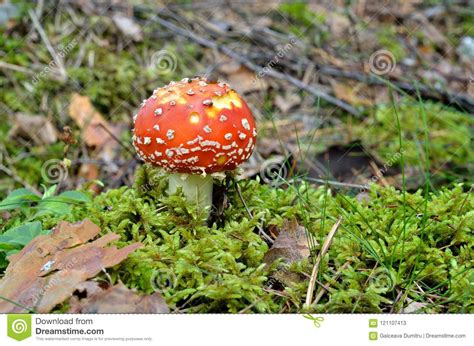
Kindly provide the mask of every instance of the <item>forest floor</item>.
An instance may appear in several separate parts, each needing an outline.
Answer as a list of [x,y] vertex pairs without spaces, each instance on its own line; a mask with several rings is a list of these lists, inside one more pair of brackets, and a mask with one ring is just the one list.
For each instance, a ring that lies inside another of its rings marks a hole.
[[[0,2],[0,269],[0,311],[77,312],[389,312],[474,312],[474,199],[472,193],[474,170],[474,8],[462,1],[447,5],[441,1],[356,2],[348,7],[341,1],[297,3],[276,1],[239,1],[167,2],[160,5],[86,1],[41,1],[36,4]],[[257,122],[258,138],[253,156],[237,170],[215,185],[212,211],[209,220],[180,194],[168,195],[166,174],[138,160],[131,142],[132,117],[156,88],[192,75],[227,82],[247,100]]]

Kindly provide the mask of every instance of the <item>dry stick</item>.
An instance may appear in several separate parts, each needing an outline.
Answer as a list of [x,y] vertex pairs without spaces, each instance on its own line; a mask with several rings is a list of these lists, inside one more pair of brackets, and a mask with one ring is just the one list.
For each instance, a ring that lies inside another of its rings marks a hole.
[[59,69],[60,75],[63,80],[67,80],[67,74],[61,57],[56,53],[38,19],[34,11],[30,10],[29,14],[32,20],[33,25],[39,34],[41,38],[45,44],[51,56]]
[[34,75],[35,73],[35,72],[25,67],[7,63],[2,61],[0,61],[0,68],[7,69],[15,71],[20,72],[31,75]]
[[314,288],[315,288],[316,278],[319,270],[320,264],[324,256],[328,250],[332,242],[332,240],[340,225],[342,221],[342,217],[341,216],[333,226],[328,235],[316,260],[311,276],[307,292],[305,305],[308,307],[310,306],[312,301]]
[[0,163],[0,171],[4,173],[9,176],[16,182],[20,184],[24,187],[32,191],[36,194],[41,196],[41,192],[34,187],[29,184],[25,181],[20,178],[13,170]]
[[305,177],[305,180],[312,182],[321,184],[325,184],[342,187],[354,188],[366,190],[370,190],[370,186],[357,184],[340,182],[339,181],[335,181],[322,179],[309,177]]
[[105,130],[103,131],[106,131],[112,139],[116,141],[120,146],[126,150],[134,157],[136,161],[139,161],[136,156],[134,151],[131,149],[129,145],[124,144],[109,128],[102,123],[97,124]]
[[[417,87],[410,83],[391,79],[390,83],[402,90],[408,93],[414,93],[418,90],[423,97],[436,99],[442,102],[446,101],[450,104],[457,105],[471,112],[474,112],[474,100],[467,95],[458,93],[454,94],[439,87],[434,86],[420,85]],[[296,57],[300,63],[301,60],[308,70],[316,67],[318,73],[335,77],[341,77],[355,80],[366,83],[369,85],[386,85],[386,83],[379,77],[356,71],[347,71],[329,66],[316,63],[304,57]],[[469,77],[465,78],[459,76],[445,75],[446,78],[450,78],[454,80],[466,83],[469,82]],[[288,41],[296,38],[292,36],[288,36],[284,39]],[[307,79],[303,78],[302,83],[307,85]],[[290,68],[294,70],[293,66],[289,66]],[[267,57],[267,59],[272,59],[271,57]]]
[[[252,61],[226,46],[217,44],[216,42],[208,40],[191,32],[181,28],[168,21],[161,18],[155,15],[152,19],[164,27],[205,47],[218,50],[227,55],[258,74],[263,72],[262,67],[253,63]],[[286,74],[278,72],[272,69],[268,69],[263,74],[263,75],[287,81],[301,89],[334,105],[348,112],[353,115],[359,117],[361,113],[353,107],[343,101],[338,99],[315,87],[304,83],[300,80],[296,78]]]
[[[453,94],[452,92],[446,91],[439,87],[433,86],[419,85],[418,89],[421,95],[426,98],[433,98],[443,102],[443,99],[450,104],[458,105],[473,113],[474,111],[474,100],[465,94]],[[346,71],[326,65],[317,65],[318,72],[324,75],[328,75],[334,77],[340,77],[348,79],[352,79],[357,81],[364,82],[370,85],[387,85],[382,79],[370,76],[368,77],[363,73],[355,71]],[[408,82],[398,81],[391,79],[390,83],[402,90],[408,93],[412,93],[416,92],[416,87]]]

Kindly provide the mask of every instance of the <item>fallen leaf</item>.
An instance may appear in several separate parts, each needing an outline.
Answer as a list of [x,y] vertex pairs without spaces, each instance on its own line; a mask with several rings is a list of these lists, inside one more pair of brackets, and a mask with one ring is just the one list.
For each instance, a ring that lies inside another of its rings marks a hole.
[[89,147],[94,147],[97,154],[97,158],[109,163],[113,163],[119,146],[119,144],[115,138],[120,137],[121,125],[111,126],[93,106],[88,96],[82,96],[78,94],[73,94],[69,107],[69,115],[82,130],[82,139]]
[[100,228],[87,219],[79,223],[73,224],[61,221],[51,234],[39,236],[30,241],[20,252],[9,257],[10,263],[0,284],[0,295],[7,300],[0,300],[0,313],[22,312],[34,310],[39,313],[45,313],[50,311],[58,304],[70,297],[80,283],[95,276],[103,269],[117,265],[136,249],[141,247],[141,243],[135,243],[119,249],[114,246],[106,246],[111,242],[120,238],[117,234],[109,233],[91,242],[100,232]]
[[227,76],[227,80],[229,84],[235,86],[235,88],[238,92],[243,94],[256,91],[263,91],[268,88],[268,84],[264,78],[260,78],[257,74],[251,71],[247,67],[241,66],[236,72],[231,74]]
[[323,65],[330,65],[341,68],[345,68],[347,67],[347,63],[333,55],[320,48],[313,48],[312,51],[314,60]]
[[14,119],[13,126],[8,136],[22,136],[31,139],[37,145],[47,145],[55,143],[58,139],[58,133],[55,127],[47,117],[40,115],[32,115],[20,113],[16,113]]
[[163,313],[169,313],[169,308],[159,292],[149,295],[141,295],[129,289],[121,283],[105,289],[100,288],[99,284],[94,282],[88,281],[86,286],[82,286],[81,294],[87,293],[87,298],[80,299],[78,296],[74,296],[69,300],[70,306],[68,313],[148,313],[152,314]]
[[270,264],[279,258],[284,259],[288,264],[306,258],[310,255],[310,251],[308,244],[307,230],[295,221],[287,221],[286,219],[277,237],[269,251],[264,255],[264,263]]
[[284,97],[279,94],[275,97],[275,105],[284,113],[288,113],[289,110],[294,107],[300,104],[301,102],[301,98],[298,94],[294,93],[287,93]]
[[222,54],[218,54],[216,62],[218,71],[227,75],[235,73],[240,69],[241,64],[227,56],[227,55]]
[[81,165],[79,170],[78,175],[79,176],[83,178],[87,181],[91,181],[95,180],[99,178],[99,171],[97,165],[89,163],[86,163]]
[[[231,85],[233,85],[238,92],[243,94],[255,91],[260,91],[268,89],[268,84],[264,77],[259,77],[258,74],[252,71],[247,68],[224,54],[219,54],[217,61],[218,67],[218,71],[226,75],[225,81],[226,81]],[[264,73],[263,67],[261,72]]]
[[271,278],[275,279],[288,286],[295,282],[299,282],[303,279],[299,274],[288,270],[288,265],[292,263],[306,258],[310,256],[310,250],[308,246],[308,242],[307,231],[304,227],[299,225],[295,220],[291,222],[286,220],[270,250],[264,255],[264,261],[268,266],[278,259],[284,259],[285,264],[280,266],[276,271],[271,274]]
[[83,139],[88,146],[103,147],[108,141],[112,140],[108,131],[112,130],[106,121],[102,116],[93,106],[88,96],[82,96],[78,94],[73,94],[69,107],[69,115],[83,131]]
[[354,86],[352,86],[336,82],[336,81],[332,80],[331,83],[334,93],[336,97],[347,102],[352,105],[356,105],[369,106],[373,105],[373,101],[366,95],[364,95],[368,93],[368,87],[364,84],[360,83]]

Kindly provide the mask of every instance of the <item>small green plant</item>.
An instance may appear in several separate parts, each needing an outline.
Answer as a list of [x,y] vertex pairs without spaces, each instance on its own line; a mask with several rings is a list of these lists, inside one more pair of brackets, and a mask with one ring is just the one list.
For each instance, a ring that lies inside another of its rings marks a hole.
[[37,221],[29,222],[16,227],[11,228],[2,234],[0,236],[0,269],[5,268],[8,264],[7,257],[13,254],[18,252],[27,244],[34,238],[39,235],[45,234],[49,234],[51,232],[48,230],[43,230],[41,222]]
[[6,198],[0,202],[0,211],[5,210],[20,210],[26,220],[32,220],[48,214],[52,215],[61,216],[70,213],[72,205],[89,202],[90,198],[84,193],[77,191],[65,191],[55,197],[55,193],[58,185],[54,185],[48,188],[44,187],[44,195],[40,196],[25,188],[15,190]]
[[[44,194],[40,196],[25,188],[14,190],[10,195],[0,202],[0,211],[8,211],[12,212],[14,216],[5,224],[1,225],[0,238],[0,269],[4,268],[8,265],[7,257],[19,251],[29,242],[38,235],[47,234],[51,231],[43,226],[52,227],[57,220],[71,214],[73,207],[90,202],[90,198],[84,193],[77,191],[67,191],[55,196],[57,185],[54,185],[48,188],[44,187]],[[48,222],[48,220],[53,220],[53,222]]]

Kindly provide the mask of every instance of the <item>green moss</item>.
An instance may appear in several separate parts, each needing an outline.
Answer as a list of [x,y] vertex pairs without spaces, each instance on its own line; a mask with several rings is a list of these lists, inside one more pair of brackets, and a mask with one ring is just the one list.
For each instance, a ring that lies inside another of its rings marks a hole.
[[[423,124],[423,114],[419,104],[404,99],[397,107],[401,127],[403,152],[405,162],[410,165],[426,165],[425,147],[428,148],[430,166],[434,169],[439,169],[444,166],[453,166],[466,167],[474,161],[474,149],[472,139],[472,132],[474,124],[474,120],[469,116],[437,103],[428,102],[424,104],[427,128]],[[364,146],[375,153],[383,162],[391,161],[398,156],[398,163],[400,149],[398,132],[396,124],[396,114],[392,105],[385,105],[378,108],[375,114],[359,125],[353,128],[355,136],[360,138]],[[428,137],[424,135],[426,129]]]
[[[131,254],[128,259],[108,272],[113,281],[121,280],[128,286],[147,293],[160,290],[171,308],[189,312],[237,312],[244,309],[248,312],[302,312],[313,261],[305,260],[292,264],[286,271],[295,273],[299,280],[281,282],[271,289],[284,289],[283,295],[276,295],[265,289],[271,281],[270,276],[282,270],[277,264],[265,268],[263,258],[269,247],[256,230],[258,226],[267,232],[271,226],[282,226],[284,219],[295,220],[305,226],[318,242],[312,249],[316,255],[337,218],[342,217],[343,221],[321,265],[318,280],[330,286],[330,291],[324,295],[317,305],[305,310],[323,312],[388,312],[400,291],[405,295],[396,302],[396,309],[401,309],[409,299],[427,303],[426,312],[474,312],[474,304],[471,298],[474,275],[472,249],[474,245],[474,198],[470,192],[463,192],[463,185],[457,185],[426,196],[421,192],[403,194],[393,188],[372,187],[369,200],[357,201],[355,197],[333,193],[325,188],[315,188],[305,183],[290,186],[286,189],[267,186],[253,180],[239,181],[239,186],[253,219],[249,219],[236,190],[236,182],[232,180],[227,190],[228,206],[224,212],[222,224],[207,225],[194,207],[188,205],[181,194],[166,196],[166,177],[159,171],[143,166],[136,172],[136,185],[132,188],[124,187],[108,191],[98,196],[88,205],[76,207],[66,219],[77,222],[87,217],[100,226],[103,234],[114,232],[120,235],[119,246],[141,241],[144,246]],[[41,217],[44,229],[49,229],[59,221],[58,217]],[[10,225],[17,225],[27,221],[16,215]],[[429,302],[426,295],[440,297]]]
[[322,13],[317,13],[309,9],[307,3],[299,2],[292,2],[288,3],[282,3],[279,7],[280,12],[288,15],[294,21],[307,27],[320,24],[324,24],[326,20],[326,16]]
[[326,23],[326,15],[323,13],[314,12],[309,8],[307,3],[299,2],[287,2],[279,5],[278,10],[278,14],[283,14],[288,17],[292,24],[286,27],[285,30],[287,30],[298,37],[312,37],[313,43],[319,46],[328,41],[329,33],[324,24]]

